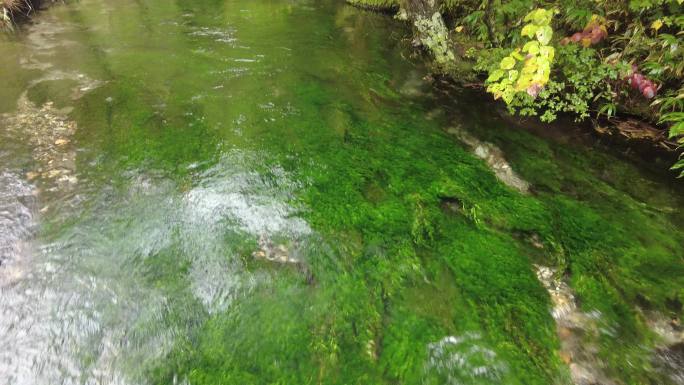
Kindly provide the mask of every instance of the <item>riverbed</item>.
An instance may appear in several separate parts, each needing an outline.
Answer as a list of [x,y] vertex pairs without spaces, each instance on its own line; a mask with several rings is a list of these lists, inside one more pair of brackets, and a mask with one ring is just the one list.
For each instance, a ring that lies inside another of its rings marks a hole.
[[0,383],[9,385],[72,384],[617,384],[684,384],[681,318],[684,295],[684,187],[673,176],[573,128],[546,135],[505,117],[500,107],[474,92],[431,77],[410,43],[410,31],[398,21],[333,1],[166,0],[82,1],[54,5],[12,33],[0,36]]

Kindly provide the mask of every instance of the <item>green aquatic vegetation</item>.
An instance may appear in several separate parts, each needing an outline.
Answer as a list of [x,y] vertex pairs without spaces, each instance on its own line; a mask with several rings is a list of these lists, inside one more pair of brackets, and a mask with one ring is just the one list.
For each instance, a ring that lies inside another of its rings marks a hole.
[[[480,333],[479,343],[496,353],[496,367],[507,367],[499,373],[514,383],[546,383],[561,370],[554,352],[556,343],[547,297],[530,268],[529,259],[518,250],[517,241],[506,234],[491,231],[458,214],[443,212],[441,201],[450,196],[482,211],[482,215],[503,228],[531,229],[530,218],[512,213],[539,211],[533,199],[526,198],[501,185],[480,161],[456,146],[446,136],[395,108],[398,119],[343,110],[344,121],[349,123],[344,134],[313,129],[304,122],[314,122],[319,109],[314,106],[300,109],[299,142],[294,145],[266,136],[261,139],[272,146],[282,143],[284,151],[298,151],[299,158],[282,157],[280,163],[307,184],[294,203],[302,207],[302,214],[330,247],[307,251],[307,263],[316,282],[310,288],[297,272],[275,269],[277,280],[257,290],[226,315],[216,315],[208,335],[192,345],[192,358],[179,370],[197,383],[232,382],[247,378],[258,383],[298,382],[309,383],[383,383],[438,378],[438,373],[426,372],[428,346],[452,334]],[[445,309],[453,318],[432,315],[424,306],[421,311],[428,320],[415,319],[416,338],[399,338],[408,331],[403,315],[423,305],[405,301],[415,295],[413,286],[431,276],[441,276],[446,268],[449,279],[441,279],[436,294],[450,292],[457,296],[454,310]],[[325,104],[330,97],[318,85],[304,84],[297,90],[301,98]],[[245,315],[245,307],[261,309],[252,317]],[[298,351],[273,350],[284,344]],[[282,366],[274,366],[273,357],[281,357]],[[429,157],[415,158],[415,153],[431,153]],[[233,345],[236,341],[248,338],[244,345]],[[254,349],[254,354],[244,353],[245,349]]]
[[[602,355],[612,368],[621,368],[621,363],[628,359],[648,367],[652,364],[645,358],[641,346],[653,343],[655,337],[645,324],[644,316],[633,308],[638,304],[647,310],[657,310],[665,314],[676,314],[682,310],[670,308],[668,302],[683,295],[682,289],[681,235],[676,226],[682,219],[676,210],[679,200],[666,192],[654,195],[648,182],[634,168],[615,163],[612,158],[599,151],[581,154],[571,147],[561,146],[552,147],[546,142],[520,131],[494,130],[481,128],[477,132],[501,146],[518,171],[539,190],[538,199],[546,209],[550,226],[536,230],[547,243],[552,245],[552,253],[564,269],[571,274],[571,284],[584,311],[599,310],[604,328],[612,332],[597,337]],[[650,381],[644,371],[632,368],[612,370],[611,375],[628,383]],[[531,154],[535,154],[536,162],[529,161]],[[589,164],[602,166],[592,169]],[[648,202],[649,207],[640,202]]]
[[[351,110],[341,112],[349,124],[344,135],[312,131],[304,126],[296,160],[285,156],[280,162],[307,184],[294,203],[300,205],[305,218],[330,246],[306,253],[316,283],[311,287],[294,271],[275,270],[277,289],[260,288],[279,299],[271,300],[258,295],[245,301],[261,309],[253,322],[264,318],[281,326],[266,326],[262,341],[233,347],[230,341],[257,333],[237,325],[229,316],[211,324],[223,332],[192,346],[198,353],[180,370],[198,383],[231,382],[246,378],[259,383],[276,383],[280,378],[307,383],[377,383],[437,381],[443,373],[429,370],[429,348],[448,336],[478,335],[477,346],[494,351],[493,374],[511,383],[530,384],[562,381],[564,370],[556,353],[558,344],[546,294],[530,268],[533,261],[560,266],[571,272],[572,284],[585,311],[599,311],[607,329],[614,330],[614,334],[597,336],[601,352],[614,371],[610,374],[627,382],[651,378],[640,369],[622,370],[620,361],[628,359],[648,365],[644,351],[632,347],[653,343],[653,337],[633,307],[646,292],[652,307],[665,311],[667,298],[682,296],[678,257],[677,236],[665,230],[670,226],[661,215],[647,212],[637,203],[583,168],[585,160],[573,149],[550,148],[548,143],[517,131],[497,130],[495,141],[510,140],[506,148],[521,145],[510,154],[512,163],[533,153],[536,161],[556,172],[532,175],[522,161],[519,170],[540,188],[549,190],[534,196],[521,195],[498,182],[484,164],[453,143],[444,133],[431,131],[422,123],[395,109],[394,113],[408,122],[372,115],[363,119]],[[541,254],[514,234],[538,234],[547,249]],[[325,103],[325,93],[309,84],[299,95]],[[444,199],[457,201],[465,211],[444,211]],[[292,321],[305,330],[288,331],[292,340],[271,333],[282,333]],[[440,305],[434,308],[418,300],[425,291]],[[300,352],[272,351],[283,344],[302,347]],[[267,355],[238,354],[252,344]],[[308,297],[311,302],[282,305],[290,297]],[[631,223],[641,223],[642,234],[628,235]],[[290,306],[308,310],[302,318],[292,316]],[[271,366],[272,356],[280,356],[284,366]],[[300,118],[317,111],[302,109]],[[568,185],[576,185],[577,193],[567,192]],[[619,169],[636,177],[632,168]],[[554,159],[559,155],[568,158],[563,163]],[[238,305],[232,318],[244,311]],[[250,373],[260,373],[259,377],[246,377]],[[416,159],[415,154],[430,154]]]

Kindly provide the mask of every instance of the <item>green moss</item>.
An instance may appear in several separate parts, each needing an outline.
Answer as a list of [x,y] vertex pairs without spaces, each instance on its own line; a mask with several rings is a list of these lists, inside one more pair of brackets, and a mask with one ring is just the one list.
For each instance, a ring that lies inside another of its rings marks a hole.
[[[514,384],[546,384],[567,381],[567,374],[557,355],[558,344],[547,295],[534,275],[530,259],[567,269],[583,310],[600,312],[602,326],[611,333],[594,336],[612,376],[628,383],[654,380],[648,369],[649,357],[641,347],[655,342],[634,306],[644,296],[654,309],[665,311],[667,298],[681,298],[682,276],[680,233],[674,232],[667,215],[650,210],[599,177],[600,172],[586,165],[588,152],[543,141],[519,130],[491,130],[497,123],[489,120],[485,136],[509,150],[512,164],[540,190],[534,195],[522,195],[501,184],[484,164],[416,114],[392,106],[393,94],[382,101],[387,115],[371,112],[357,112],[339,105],[334,118],[345,122],[345,133],[317,130],[314,122],[320,107],[332,102],[320,84],[302,84],[296,92],[304,100],[316,100],[315,107],[300,111],[296,142],[278,142],[278,132],[266,133],[261,140],[281,153],[298,152],[298,158],[283,156],[277,161],[306,185],[293,202],[327,245],[313,248],[306,253],[316,284],[310,288],[297,272],[276,272],[277,280],[253,293],[230,313],[213,317],[190,348],[191,357],[179,370],[197,383],[315,383],[338,384],[361,383],[439,383],[442,373],[426,368],[429,346],[448,336],[480,335],[472,343],[495,352],[496,377]],[[519,238],[518,234],[537,234],[546,247],[541,253]],[[455,212],[443,210],[443,199],[458,201],[462,209]],[[542,165],[558,172],[535,173]],[[625,370],[624,360],[642,364]],[[633,167],[622,167],[621,172],[636,173]],[[468,371],[457,374],[467,379]],[[640,233],[632,233],[636,223]]]
[[398,9],[399,5],[399,0],[345,0],[350,4],[358,7],[365,8],[373,10],[385,11]]
[[[654,337],[636,306],[674,315],[667,305],[669,299],[677,298],[681,301],[683,292],[682,235],[677,226],[683,219],[674,207],[681,205],[681,196],[673,189],[663,188],[667,181],[658,186],[635,167],[606,153],[605,149],[588,150],[543,140],[519,129],[492,129],[489,122],[487,126],[475,125],[474,129],[483,138],[499,145],[514,166],[537,190],[536,200],[543,208],[538,223],[526,228],[541,235],[562,268],[571,274],[571,284],[584,311],[599,311],[605,334],[595,337],[609,366],[609,374],[628,383],[642,383],[659,380],[646,370],[651,364],[643,347],[653,343]],[[627,360],[640,363],[627,368],[622,364]]]

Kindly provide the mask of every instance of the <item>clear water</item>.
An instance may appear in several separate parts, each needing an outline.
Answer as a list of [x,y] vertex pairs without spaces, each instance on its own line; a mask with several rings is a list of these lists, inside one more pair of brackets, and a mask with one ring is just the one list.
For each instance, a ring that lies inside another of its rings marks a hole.
[[[404,42],[409,32],[389,17],[361,12],[338,1],[160,0],[117,1],[85,0],[51,7],[18,32],[0,39],[0,384],[322,384],[533,384],[570,383],[572,375],[560,352],[564,331],[557,331],[548,294],[536,277],[534,263],[565,269],[582,311],[596,316],[596,325],[581,325],[584,346],[595,369],[618,383],[677,383],[677,356],[663,363],[658,352],[669,343],[653,331],[651,319],[680,316],[683,284],[682,184],[657,175],[606,149],[533,134],[502,120],[493,105],[468,92],[432,85]],[[499,181],[488,165],[452,134],[455,129],[498,146],[517,174],[532,185],[525,195]]]

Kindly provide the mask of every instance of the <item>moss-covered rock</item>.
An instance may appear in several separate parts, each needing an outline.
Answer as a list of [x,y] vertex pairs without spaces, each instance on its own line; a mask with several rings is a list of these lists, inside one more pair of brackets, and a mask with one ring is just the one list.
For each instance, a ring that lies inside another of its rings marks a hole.
[[345,0],[350,4],[361,8],[378,11],[394,11],[398,10],[399,6],[399,0]]

